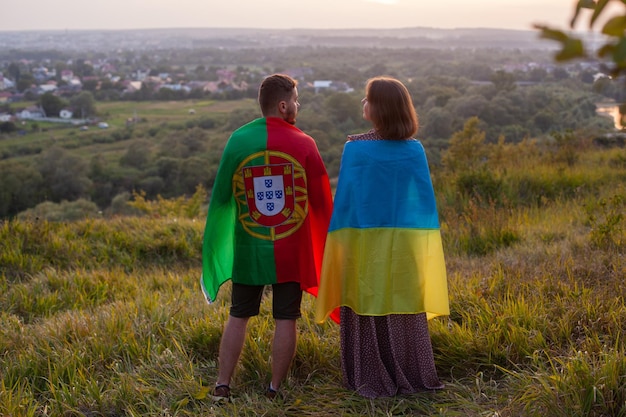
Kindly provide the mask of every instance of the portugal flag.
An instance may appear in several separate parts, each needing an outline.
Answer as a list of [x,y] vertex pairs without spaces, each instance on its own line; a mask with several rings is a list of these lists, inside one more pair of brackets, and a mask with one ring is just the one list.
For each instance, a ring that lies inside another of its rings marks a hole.
[[284,282],[300,282],[303,290],[316,296],[325,241],[332,210],[332,199],[328,176],[314,140],[296,127],[278,118],[259,118],[233,132],[225,147],[212,191],[203,240],[203,265],[201,283],[203,293],[209,302],[215,301],[220,285],[232,278],[233,282],[250,285],[266,285]]
[[359,140],[347,142],[344,148],[331,223],[326,243],[319,293],[316,302],[316,321],[323,322],[337,306],[347,306],[360,315],[412,314],[426,312],[428,318],[449,314],[446,271],[437,211],[432,183],[423,146],[416,140],[393,141],[389,140]]

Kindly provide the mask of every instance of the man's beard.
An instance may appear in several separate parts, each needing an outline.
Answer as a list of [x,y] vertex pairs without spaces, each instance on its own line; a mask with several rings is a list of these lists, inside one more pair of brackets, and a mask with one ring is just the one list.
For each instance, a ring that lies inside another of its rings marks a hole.
[[295,125],[296,121],[296,112],[289,111],[285,116],[285,121],[293,125]]

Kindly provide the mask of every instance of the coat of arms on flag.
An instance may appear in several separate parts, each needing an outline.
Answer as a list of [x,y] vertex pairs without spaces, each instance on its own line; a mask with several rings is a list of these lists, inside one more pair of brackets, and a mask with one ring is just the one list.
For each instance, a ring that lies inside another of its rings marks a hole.
[[267,227],[275,227],[285,222],[293,215],[295,202],[294,189],[293,168],[292,164],[274,164],[276,165],[255,166],[243,167],[243,176],[250,216],[254,222]]
[[257,158],[261,155],[253,155],[241,166],[233,179],[236,197],[240,211],[239,219],[245,230],[252,235],[262,239],[276,240],[288,236],[299,229],[306,216],[308,209],[308,202],[306,190],[306,176],[303,169],[298,161],[286,154],[279,152],[265,151],[261,159]]

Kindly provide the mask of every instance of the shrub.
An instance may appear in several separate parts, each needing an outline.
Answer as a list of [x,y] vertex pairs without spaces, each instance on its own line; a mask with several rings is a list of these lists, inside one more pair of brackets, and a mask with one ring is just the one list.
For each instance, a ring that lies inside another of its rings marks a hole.
[[13,122],[9,121],[8,122],[4,122],[0,123],[0,133],[11,133],[16,131],[17,130],[17,126]]
[[516,229],[510,226],[511,221],[505,214],[506,210],[502,210],[495,202],[484,203],[480,198],[472,198],[467,203],[460,215],[445,214],[445,223],[442,227],[447,231],[444,235],[445,240],[445,246],[455,248],[459,253],[463,253],[473,256],[481,256],[512,245],[520,241],[521,237]]
[[456,182],[458,191],[462,196],[471,198],[474,197],[478,198],[484,201],[502,201],[503,181],[495,176],[491,171],[485,170],[483,170],[465,173],[460,174]]
[[19,219],[25,219],[34,220],[36,219],[59,222],[64,221],[73,221],[100,216],[100,212],[96,204],[90,201],[83,199],[79,199],[71,202],[63,201],[61,203],[45,202],[40,204],[17,215]]
[[587,223],[591,227],[590,235],[590,239],[593,245],[601,249],[607,249],[623,247],[624,243],[625,220],[624,215],[624,206],[626,202],[626,198],[623,194],[617,193],[608,198],[595,199],[591,201],[584,207],[587,215]]
[[207,195],[206,191],[202,185],[198,185],[195,194],[189,198],[183,196],[171,199],[165,199],[159,195],[156,200],[151,201],[146,199],[146,195],[144,191],[137,192],[133,193],[134,200],[127,203],[129,206],[133,207],[150,216],[155,217],[171,217],[194,218],[199,216],[203,203],[207,200]]

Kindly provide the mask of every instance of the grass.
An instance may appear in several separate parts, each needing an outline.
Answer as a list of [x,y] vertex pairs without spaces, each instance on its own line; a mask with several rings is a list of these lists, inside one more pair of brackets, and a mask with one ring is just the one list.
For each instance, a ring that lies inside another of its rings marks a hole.
[[[200,252],[204,221],[168,215],[92,219],[62,223],[28,220],[5,221],[0,227],[0,415],[13,416],[312,416],[622,416],[626,415],[626,325],[624,237],[624,182],[626,165],[606,162],[623,160],[623,150],[586,150],[575,167],[567,168],[544,162],[533,170],[524,165],[499,178],[509,188],[522,175],[546,189],[580,179],[581,165],[587,168],[587,182],[573,193],[555,193],[536,202],[486,201],[479,197],[459,196],[454,200],[455,182],[437,181],[440,206],[448,272],[451,315],[429,322],[438,374],[447,387],[440,392],[373,400],[365,399],[341,387],[338,326],[330,322],[320,325],[313,322],[314,298],[305,295],[296,356],[280,401],[269,402],[263,395],[269,376],[273,321],[269,319],[270,297],[264,299],[261,315],[251,320],[244,350],[232,384],[234,397],[233,404],[215,405],[209,395],[217,375],[217,356],[223,324],[228,314],[229,284],[221,290],[217,302],[208,306],[199,290]],[[144,202],[152,215],[171,205],[181,208],[182,201]]]

